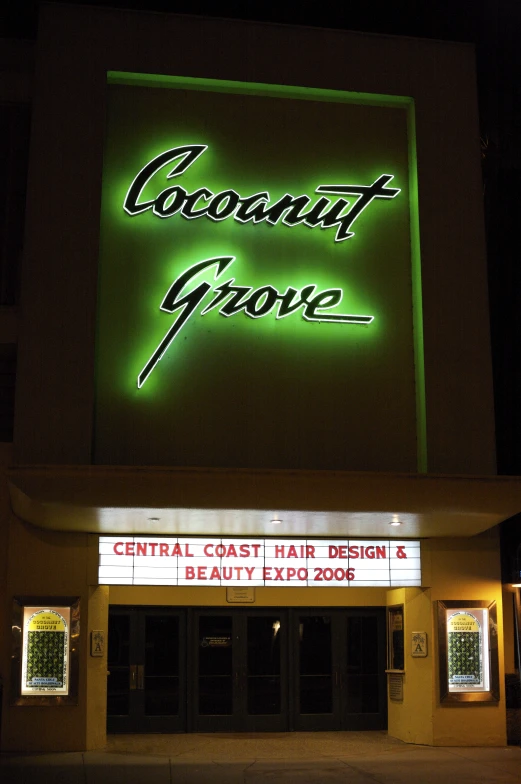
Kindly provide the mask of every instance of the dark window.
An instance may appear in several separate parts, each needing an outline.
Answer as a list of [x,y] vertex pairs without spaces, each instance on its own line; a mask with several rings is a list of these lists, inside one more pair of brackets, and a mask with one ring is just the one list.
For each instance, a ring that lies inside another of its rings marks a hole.
[[19,283],[19,275],[22,253],[29,149],[30,107],[24,103],[2,103],[0,107],[0,305],[7,306],[13,305],[18,301]]
[[16,344],[0,344],[0,442],[11,442],[13,438],[14,405],[17,349]]

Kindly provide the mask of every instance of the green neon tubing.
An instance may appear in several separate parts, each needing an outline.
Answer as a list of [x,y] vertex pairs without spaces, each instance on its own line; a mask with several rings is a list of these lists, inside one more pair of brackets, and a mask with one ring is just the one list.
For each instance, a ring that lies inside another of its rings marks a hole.
[[[400,192],[400,188],[386,187],[395,176],[383,173],[370,185],[319,185],[316,189],[316,194],[325,194],[337,197],[334,202],[322,195],[311,207],[311,198],[303,194],[296,197],[288,193],[272,204],[268,190],[244,198],[235,190],[231,188],[216,194],[204,186],[189,194],[181,185],[173,185],[159,191],[154,199],[142,200],[143,191],[161,170],[168,168],[167,180],[180,176],[208,149],[208,145],[192,144],[172,148],[160,154],[146,164],[133,179],[125,197],[123,207],[128,215],[135,216],[150,210],[159,218],[168,218],[178,214],[190,221],[204,216],[216,222],[232,217],[240,223],[255,223],[265,222],[275,226],[279,221],[290,228],[302,223],[312,228],[319,227],[323,229],[337,227],[335,242],[340,242],[351,238],[355,235],[349,228],[374,199],[394,199]],[[349,200],[343,196],[355,197]],[[199,209],[194,208],[199,202]],[[169,167],[175,162],[174,168]]]
[[277,307],[276,319],[283,318],[302,308],[302,318],[307,321],[360,325],[370,325],[375,317],[371,315],[358,315],[324,312],[329,311],[339,305],[343,297],[343,289],[335,288],[317,292],[317,285],[308,283],[300,291],[289,286],[283,294],[269,284],[254,290],[248,286],[236,286],[234,277],[214,288],[205,280],[184,294],[185,288],[194,278],[214,268],[214,281],[236,260],[234,256],[221,256],[207,259],[197,263],[186,270],[175,280],[165,296],[160,306],[160,310],[170,314],[180,311],[174,323],[169,329],[138,376],[137,387],[141,388],[172,343],[206,296],[213,290],[214,297],[211,302],[202,309],[200,315],[203,316],[219,306],[218,314],[228,318],[243,312],[252,319],[262,318],[268,315]]

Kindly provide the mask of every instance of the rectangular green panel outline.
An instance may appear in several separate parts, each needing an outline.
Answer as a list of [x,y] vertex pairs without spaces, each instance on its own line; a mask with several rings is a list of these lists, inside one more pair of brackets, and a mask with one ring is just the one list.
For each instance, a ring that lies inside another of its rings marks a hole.
[[414,362],[415,368],[417,469],[421,473],[427,473],[427,439],[425,373],[420,236],[415,109],[413,97],[353,92],[328,89],[202,78],[110,71],[106,75],[108,84],[147,86],[156,88],[179,89],[281,97],[293,99],[407,108],[407,118],[409,171],[411,260]]

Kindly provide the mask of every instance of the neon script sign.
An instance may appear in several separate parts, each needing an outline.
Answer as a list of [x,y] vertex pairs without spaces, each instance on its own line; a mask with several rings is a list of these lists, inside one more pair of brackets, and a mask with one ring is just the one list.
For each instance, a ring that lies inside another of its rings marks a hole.
[[251,287],[234,285],[235,279],[231,278],[212,289],[212,285],[206,281],[195,286],[182,296],[184,289],[202,274],[214,268],[214,279],[217,280],[236,258],[234,256],[206,259],[194,265],[180,275],[172,285],[162,302],[160,308],[163,312],[174,313],[179,310],[179,315],[138,376],[138,388],[142,387],[156,365],[162,358],[173,341],[204,299],[210,292],[214,295],[210,302],[199,311],[202,317],[217,308],[220,315],[230,317],[243,312],[251,318],[257,319],[268,315],[276,309],[276,318],[281,319],[301,309],[303,318],[307,321],[361,324],[370,324],[374,317],[369,315],[352,315],[326,312],[337,306],[341,302],[343,294],[342,289],[336,288],[317,292],[316,284],[310,284],[298,290],[289,286],[283,294],[270,285],[262,286],[255,290]]
[[[385,187],[394,177],[389,174],[382,174],[370,185],[318,185],[315,193],[333,195],[339,197],[333,202],[323,195],[309,208],[312,200],[306,195],[293,196],[288,193],[272,204],[268,190],[244,197],[233,189],[228,189],[216,194],[204,186],[190,193],[179,184],[162,189],[154,199],[141,200],[144,189],[162,169],[177,161],[176,165],[166,176],[167,180],[181,175],[208,149],[207,145],[194,144],[174,148],[162,153],[144,166],[133,180],[124,200],[124,210],[132,216],[151,210],[156,217],[167,218],[179,213],[185,218],[191,220],[205,216],[214,221],[221,221],[231,217],[240,223],[252,221],[256,224],[265,221],[274,226],[282,219],[283,224],[290,227],[303,223],[309,227],[326,229],[338,226],[334,242],[339,242],[352,238],[355,234],[349,229],[362,212],[375,199],[394,199],[401,189]],[[355,197],[349,201],[344,196]]]
[[[267,190],[244,197],[232,188],[214,194],[207,186],[190,191],[178,184],[163,188],[161,182],[156,198],[146,198],[143,193],[155,184],[161,171],[175,164],[166,175],[166,181],[184,174],[207,149],[207,145],[195,144],[171,148],[157,156],[143,167],[132,181],[123,203],[124,211],[132,217],[151,210],[154,215],[164,219],[179,214],[188,221],[206,217],[216,222],[232,218],[240,223],[267,223],[274,226],[280,221],[291,228],[302,223],[311,228],[327,229],[336,227],[335,244],[351,238],[355,235],[350,229],[357,218],[376,199],[392,200],[400,193],[400,189],[387,187],[394,175],[382,174],[371,185],[318,185],[314,192],[337,197],[334,201],[322,195],[313,203],[308,195],[294,196],[288,193],[273,203]],[[195,278],[213,272],[215,282],[234,261],[235,257],[231,255],[203,260],[183,271],[168,290],[160,306],[161,311],[171,314],[179,312],[175,321],[148,360],[138,376],[137,387],[141,388],[182,328],[201,305],[200,315],[204,316],[214,309],[222,316],[229,317],[242,313],[254,319],[262,318],[276,311],[276,320],[301,311],[304,321],[362,325],[368,325],[375,319],[372,315],[340,313],[334,310],[343,300],[342,288],[331,288],[319,292],[313,282],[299,289],[289,286],[282,293],[272,285],[265,285],[253,290],[252,286],[236,285],[234,276],[214,287],[207,281],[195,282]],[[203,301],[211,291],[214,297],[203,306]]]

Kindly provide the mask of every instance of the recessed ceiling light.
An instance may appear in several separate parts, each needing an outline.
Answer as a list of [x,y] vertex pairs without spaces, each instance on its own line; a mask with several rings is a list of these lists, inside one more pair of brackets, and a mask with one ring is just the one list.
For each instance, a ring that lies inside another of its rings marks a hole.
[[393,521],[389,523],[391,524],[389,525],[394,526],[400,526],[402,524],[401,521]]
[[281,524],[282,522],[278,517],[276,514],[274,518],[270,520],[271,524]]
[[160,520],[160,518],[158,517],[149,517],[148,520],[152,522],[155,522]]

